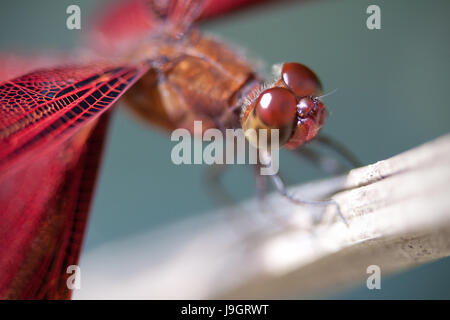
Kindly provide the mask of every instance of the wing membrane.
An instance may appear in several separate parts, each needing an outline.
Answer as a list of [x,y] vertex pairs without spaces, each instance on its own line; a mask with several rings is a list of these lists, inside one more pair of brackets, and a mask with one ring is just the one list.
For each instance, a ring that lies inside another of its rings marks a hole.
[[100,18],[95,30],[88,38],[93,46],[105,50],[120,50],[138,42],[147,36],[151,30],[158,27],[162,21],[173,21],[177,23],[189,24],[196,20],[210,19],[223,14],[231,12],[252,4],[266,2],[269,0],[176,0],[162,1],[140,0],[120,0],[115,2],[104,16]]
[[68,265],[77,263],[100,157],[103,140],[108,121],[107,115],[101,117],[128,88],[147,71],[148,65],[126,66],[103,63],[85,66],[65,67],[37,71],[0,84],[0,258],[0,298],[67,298],[71,295],[66,285],[67,275],[65,271]]
[[130,85],[147,70],[147,66],[120,66],[91,65],[79,67],[67,67],[37,71],[3,83],[0,87],[0,170],[12,163],[16,157],[20,157],[34,149],[43,150],[49,145],[65,139],[91,120],[97,117],[111,106]]

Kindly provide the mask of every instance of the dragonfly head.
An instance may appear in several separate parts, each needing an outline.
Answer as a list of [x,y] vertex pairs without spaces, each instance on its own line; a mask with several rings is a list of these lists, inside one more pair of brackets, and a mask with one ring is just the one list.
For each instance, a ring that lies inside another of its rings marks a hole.
[[261,89],[255,94],[253,98],[249,98],[247,104],[244,109],[242,119],[242,126],[245,131],[252,129],[256,131],[257,135],[252,135],[246,134],[247,138],[253,145],[258,147],[258,135],[259,129],[279,130],[279,146],[284,146],[289,149],[293,149],[314,138],[324,123],[326,116],[326,110],[323,104],[318,97],[321,93],[321,85],[317,76],[307,67],[300,63],[285,63],[278,69],[275,82]]

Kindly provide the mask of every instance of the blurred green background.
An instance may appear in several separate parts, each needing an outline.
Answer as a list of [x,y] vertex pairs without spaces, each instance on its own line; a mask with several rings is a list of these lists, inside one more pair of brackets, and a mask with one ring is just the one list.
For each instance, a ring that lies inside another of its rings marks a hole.
[[[338,92],[324,99],[331,113],[323,130],[343,142],[357,154],[365,164],[381,160],[416,146],[448,132],[450,113],[448,99],[450,67],[449,21],[450,4],[449,0],[435,1],[380,1],[348,0],[344,1],[296,1],[257,6],[202,25],[202,28],[246,49],[249,56],[261,59],[268,65],[285,61],[298,61],[310,66],[321,77],[326,92],[337,88]],[[156,229],[180,219],[212,209],[217,206],[208,193],[204,183],[205,166],[174,166],[170,160],[170,152],[173,145],[167,133],[151,130],[120,109],[114,116],[85,244],[85,253],[105,242]],[[87,18],[96,10],[108,10],[108,1],[48,1],[3,1],[0,5],[0,51],[29,53],[38,50],[67,50],[76,46],[81,36],[96,20]],[[446,258],[399,274],[383,277],[382,290],[370,292],[364,285],[326,298],[450,298],[450,259]],[[327,176],[307,163],[284,151],[281,156],[281,170],[289,183],[298,183]],[[233,166],[223,180],[238,201],[254,195],[253,171],[244,166]],[[79,4],[82,11],[82,31],[65,29],[66,9],[69,4]],[[366,26],[366,9],[372,3],[381,7],[381,30],[368,30]]]

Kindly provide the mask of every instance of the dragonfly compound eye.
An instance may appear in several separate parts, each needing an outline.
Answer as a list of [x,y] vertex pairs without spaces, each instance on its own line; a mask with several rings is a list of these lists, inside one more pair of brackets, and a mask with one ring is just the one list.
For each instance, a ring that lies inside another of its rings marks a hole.
[[275,88],[268,89],[261,93],[257,101],[256,100],[255,110],[256,114],[263,123],[272,128],[281,128],[287,125],[291,125],[295,121],[297,109],[297,102],[295,96],[287,89],[279,87],[273,87]]
[[[281,87],[274,87],[264,91],[260,94],[247,114],[243,118],[242,126],[246,133],[247,140],[255,146],[258,146],[258,138],[260,134],[259,129],[269,130],[268,137],[272,135],[272,130],[278,130],[279,146],[284,145],[289,139],[297,122],[297,100],[295,96],[289,89]],[[249,135],[249,129],[253,130],[256,134],[256,136]],[[268,143],[272,144],[272,140]]]
[[312,96],[320,96],[322,89],[320,81],[314,72],[310,69],[304,65],[297,63],[292,62],[290,63],[284,63],[282,69],[281,73],[281,77],[286,85],[294,92],[297,97]]

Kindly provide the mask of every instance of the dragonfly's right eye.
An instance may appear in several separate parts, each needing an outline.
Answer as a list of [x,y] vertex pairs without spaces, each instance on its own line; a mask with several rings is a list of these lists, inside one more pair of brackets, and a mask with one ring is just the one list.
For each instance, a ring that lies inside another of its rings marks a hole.
[[273,87],[275,88],[268,89],[261,93],[255,105],[255,111],[260,120],[269,127],[274,128],[281,128],[287,125],[291,125],[296,119],[297,105],[296,98],[288,89],[280,87]]
[[314,72],[303,64],[291,62],[292,63],[284,63],[282,69],[281,73],[281,77],[286,85],[295,93],[297,97],[312,96],[319,96],[321,93],[321,85],[320,81]]
[[243,118],[242,122],[242,126],[245,131],[250,129],[255,131],[256,136],[253,136],[246,134],[247,138],[254,146],[258,145],[257,137],[260,129],[269,130],[269,131],[274,129],[279,130],[279,146],[284,145],[289,139],[297,122],[297,100],[294,94],[289,89],[281,87],[272,87],[274,88],[267,89],[260,93],[258,97],[247,113]]

